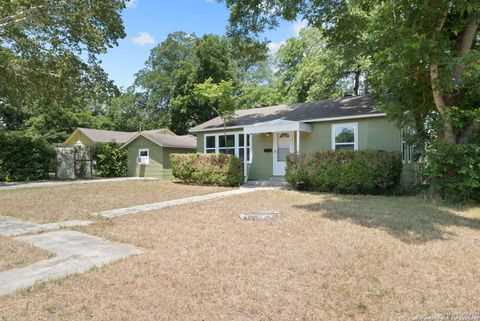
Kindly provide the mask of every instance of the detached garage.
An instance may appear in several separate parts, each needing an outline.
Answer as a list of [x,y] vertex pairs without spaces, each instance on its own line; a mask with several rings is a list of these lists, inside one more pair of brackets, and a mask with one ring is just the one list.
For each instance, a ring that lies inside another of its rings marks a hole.
[[132,177],[153,177],[163,179],[167,179],[171,178],[171,173],[170,154],[175,153],[196,153],[196,137],[189,135],[179,136],[168,134],[164,134],[155,129],[151,131],[143,131],[138,133],[123,145],[122,148],[127,148],[128,152],[128,175]]

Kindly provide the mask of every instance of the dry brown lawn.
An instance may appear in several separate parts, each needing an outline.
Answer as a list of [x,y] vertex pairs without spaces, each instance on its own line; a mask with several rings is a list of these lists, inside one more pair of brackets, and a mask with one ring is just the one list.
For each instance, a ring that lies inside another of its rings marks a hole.
[[[418,316],[430,316],[450,312],[480,311],[480,207],[452,208],[413,197],[340,196],[282,191],[265,191],[218,200],[177,207],[100,222],[79,230],[108,239],[145,248],[142,254],[83,274],[52,282],[0,299],[0,320],[269,320],[411,320]],[[276,210],[281,212],[281,218],[272,222],[240,221],[237,216],[240,211]]]
[[19,267],[28,265],[43,259],[46,259],[52,256],[52,253],[33,246],[10,237],[0,236],[0,271],[3,271]]
[[144,204],[149,203],[227,190],[227,188],[219,187],[199,186],[179,184],[167,181],[152,180],[154,181],[129,181],[65,185],[56,187],[0,191],[0,215],[6,215],[42,223],[55,221],[77,219],[93,219],[89,214],[93,212]]

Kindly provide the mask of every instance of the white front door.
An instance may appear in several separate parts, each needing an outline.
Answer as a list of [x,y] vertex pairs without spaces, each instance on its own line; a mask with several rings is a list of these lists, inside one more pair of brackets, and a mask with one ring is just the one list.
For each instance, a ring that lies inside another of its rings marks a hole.
[[283,132],[279,133],[273,133],[273,176],[285,176],[286,158],[289,154],[294,152],[294,138],[293,132]]

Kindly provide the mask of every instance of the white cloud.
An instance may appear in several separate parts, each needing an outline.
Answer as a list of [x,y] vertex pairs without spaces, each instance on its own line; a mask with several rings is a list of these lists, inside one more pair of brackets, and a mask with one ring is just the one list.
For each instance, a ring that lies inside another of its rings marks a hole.
[[151,44],[155,44],[156,42],[155,40],[149,33],[145,32],[139,32],[138,36],[133,38],[132,37],[132,42],[136,45],[145,46],[143,45]]
[[267,47],[268,47],[270,55],[275,55],[283,44],[285,44],[285,41],[280,41],[282,42],[272,42],[268,43]]
[[[304,20],[294,21],[293,23],[290,30],[293,34],[293,36],[298,37],[300,33],[300,31],[308,26],[308,22]],[[279,51],[280,47],[286,43],[286,40],[278,42],[272,42],[268,43],[267,47],[268,47],[270,55],[274,55]]]
[[128,8],[132,8],[137,6],[137,4],[138,0],[130,0],[126,1],[126,7]]
[[295,21],[292,26],[292,29],[291,29],[295,36],[298,36],[301,30],[307,27],[307,21],[303,20],[299,21]]

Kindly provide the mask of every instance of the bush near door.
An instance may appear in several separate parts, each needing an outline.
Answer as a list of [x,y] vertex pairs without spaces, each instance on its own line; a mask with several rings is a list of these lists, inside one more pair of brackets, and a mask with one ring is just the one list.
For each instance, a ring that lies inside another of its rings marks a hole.
[[170,158],[172,166],[172,173],[174,177],[184,182],[205,185],[234,186],[239,186],[243,181],[243,170],[242,161],[238,158],[231,155],[223,154],[198,154],[171,154]]
[[356,194],[379,194],[384,193],[395,187],[399,184],[402,171],[402,164],[398,153],[387,152],[383,151],[366,151],[333,151],[319,152],[307,154],[292,154],[287,158],[286,175],[285,180],[297,188],[320,191],[329,191],[341,193]]

